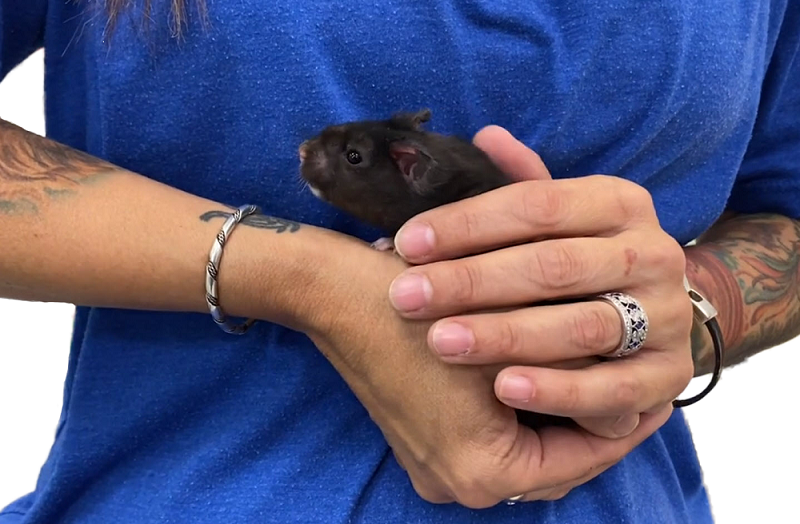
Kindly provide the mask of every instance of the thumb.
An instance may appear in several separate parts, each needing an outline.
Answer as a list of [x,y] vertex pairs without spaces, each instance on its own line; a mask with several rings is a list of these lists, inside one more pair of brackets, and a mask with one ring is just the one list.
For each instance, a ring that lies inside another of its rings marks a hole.
[[515,138],[505,129],[498,126],[490,125],[480,130],[473,138],[474,145],[483,150],[498,167],[516,181],[535,180],[551,180],[552,176],[539,155]]

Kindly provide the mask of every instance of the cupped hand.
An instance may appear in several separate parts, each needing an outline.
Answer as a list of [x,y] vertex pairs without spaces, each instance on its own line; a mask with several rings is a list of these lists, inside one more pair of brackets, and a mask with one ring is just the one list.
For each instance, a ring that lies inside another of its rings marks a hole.
[[[685,263],[683,248],[661,228],[649,193],[643,187],[618,177],[597,175],[554,181],[539,157],[501,128],[491,126],[477,134],[474,142],[519,182],[482,195],[423,213],[409,221],[394,239],[399,253],[415,266],[405,271],[391,286],[391,298],[397,310],[410,319],[439,319],[428,332],[429,346],[444,362],[469,365],[509,364],[495,379],[497,398],[514,408],[573,418],[593,433],[611,438],[628,435],[638,427],[641,413],[661,412],[682,392],[694,374],[689,341],[693,310],[683,287]],[[599,293],[622,291],[639,300],[650,320],[645,346],[634,355],[612,360],[596,359],[613,351],[622,341],[622,326],[619,314],[610,304],[594,299]],[[550,364],[589,357],[597,363],[574,369],[556,369]]]
[[616,462],[666,420],[670,412],[669,407],[643,417],[638,429],[625,438],[614,440],[597,437],[580,428],[553,427],[537,431],[520,425],[512,408],[498,401],[492,389],[497,366],[455,366],[441,361],[428,350],[426,337],[433,321],[403,319],[392,307],[386,294],[390,282],[408,266],[399,258],[353,242],[328,247],[339,253],[337,267],[329,268],[337,277],[326,290],[320,290],[316,329],[308,335],[341,375],[380,429],[421,497],[433,503],[457,502],[471,508],[490,507],[523,492],[528,500],[555,498],[567,487],[585,482]]

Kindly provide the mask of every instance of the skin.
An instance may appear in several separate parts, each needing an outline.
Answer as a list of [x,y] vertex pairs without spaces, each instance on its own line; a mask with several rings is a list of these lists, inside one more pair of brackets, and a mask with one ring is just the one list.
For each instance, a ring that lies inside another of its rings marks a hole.
[[[395,255],[374,250],[366,243],[334,232],[262,214],[245,220],[227,242],[219,273],[220,303],[230,316],[268,320],[305,333],[326,356],[378,425],[421,497],[434,503],[457,502],[472,508],[490,507],[520,492],[541,492],[545,498],[553,487],[580,478],[616,462],[667,419],[669,408],[644,417],[636,431],[622,439],[603,439],[578,428],[545,428],[538,432],[518,424],[514,410],[497,400],[492,389],[498,366],[454,366],[437,359],[427,348],[426,336],[432,321],[404,319],[394,310],[386,294],[391,282],[410,265]],[[0,121],[0,242],[4,247],[0,261],[0,297],[24,300],[55,301],[87,306],[206,313],[204,278],[209,249],[228,209],[219,203],[188,194]]]
[[[486,359],[493,364],[453,365],[429,350],[430,335],[438,319],[431,308],[417,319],[398,314],[386,292],[405,270],[429,272],[436,264],[413,266],[395,255],[376,251],[363,242],[336,233],[275,217],[257,216],[235,230],[227,245],[220,270],[220,300],[228,314],[273,321],[306,333],[337,370],[377,424],[421,497],[434,503],[455,502],[474,508],[489,507],[524,492],[528,500],[557,498],[574,486],[587,481],[617,462],[664,423],[672,411],[666,397],[674,398],[691,375],[691,353],[687,342],[681,349],[659,348],[648,357],[673,372],[670,378],[626,396],[630,383],[606,374],[617,363],[596,366],[610,382],[598,400],[588,405],[582,396],[573,397],[564,410],[557,397],[540,394],[566,385],[566,391],[579,391],[595,383],[585,377],[597,370],[557,371],[551,382],[537,384],[538,393],[522,408],[549,408],[577,418],[588,429],[556,427],[533,430],[518,424],[510,403],[499,401],[495,390],[509,371],[542,373],[543,368],[514,366],[497,373],[498,365],[510,360],[504,354]],[[208,250],[222,222],[226,206],[160,184],[0,121],[0,240],[5,248],[0,261],[0,297],[149,310],[206,312],[203,281]],[[482,142],[509,172],[529,174],[535,154],[524,154],[507,135]],[[426,257],[454,263],[446,258],[481,241],[466,234],[467,242],[443,242],[441,234],[436,237],[439,251]],[[598,436],[606,419],[618,419],[633,414],[636,423],[617,438]],[[669,274],[664,300],[678,302],[678,292],[673,289],[683,271],[674,260],[659,260]],[[465,296],[463,283],[454,278],[447,288],[434,278],[436,297]],[[691,322],[677,314],[673,326],[658,330],[682,332],[688,342]],[[556,364],[565,362],[572,348],[550,352]],[[636,210],[653,234],[652,220],[645,206]],[[680,251],[661,238],[658,245],[672,256]],[[480,232],[479,222],[469,222],[472,234]],[[447,311],[447,300],[435,306]],[[590,355],[588,350],[576,346],[575,351]]]
[[[727,216],[702,236],[698,245],[687,249],[687,276],[718,308],[731,313],[721,316],[720,321],[726,343],[725,366],[740,364],[753,355],[800,335],[800,221],[771,214]],[[704,329],[692,329],[692,344],[698,375],[709,373],[713,366],[713,349],[707,333]]]
[[[394,281],[389,293],[395,308],[408,319],[438,319],[428,332],[428,348],[443,361],[467,367],[497,362],[512,363],[498,374],[493,384],[498,398],[508,406],[572,418],[592,433],[612,438],[641,430],[646,413],[663,412],[693,377],[710,372],[714,363],[711,342],[704,328],[692,323],[690,305],[681,282],[684,270],[690,282],[717,307],[726,345],[724,365],[732,366],[763,350],[788,341],[800,333],[800,222],[781,215],[724,216],[693,247],[682,249],[659,227],[649,194],[618,177],[599,176],[553,181],[540,158],[501,128],[491,126],[477,134],[474,142],[519,181],[513,188],[505,188],[423,213],[409,221],[395,236],[396,251],[414,265]],[[648,313],[651,328],[644,348],[632,356],[573,369],[551,369],[549,361],[602,355],[614,349],[622,337],[616,310],[596,299],[557,305],[525,306],[538,301],[590,296],[613,289],[636,296]],[[605,469],[602,465],[584,476],[553,486],[544,498],[559,498]],[[543,498],[542,491],[530,491],[523,500]],[[497,312],[469,313],[497,308]]]
[[[0,262],[0,296],[12,299],[67,302],[80,305],[173,311],[207,312],[203,272],[211,243],[223,221],[222,215],[208,215],[208,211],[227,211],[224,205],[180,191],[36,135],[0,120],[0,242],[5,246]],[[248,219],[249,227],[237,228],[221,262],[220,297],[230,315],[243,316],[257,312],[264,318],[273,318],[309,329],[293,309],[294,281],[315,282],[318,276],[286,261],[286,254],[314,257],[312,242],[330,237],[324,231],[306,227],[279,233],[274,229],[264,229]],[[261,281],[261,290],[252,289],[246,281],[258,277]],[[261,249],[247,249],[247,245],[265,246]]]

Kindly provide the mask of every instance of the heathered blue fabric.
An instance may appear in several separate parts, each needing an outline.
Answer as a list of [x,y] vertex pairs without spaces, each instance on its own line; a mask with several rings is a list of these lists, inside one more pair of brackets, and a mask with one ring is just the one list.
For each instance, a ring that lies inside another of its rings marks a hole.
[[[639,182],[651,191],[663,227],[683,243],[703,232],[727,206],[743,212],[779,212],[800,217],[800,3],[783,0],[684,1],[596,0],[382,0],[210,1],[206,33],[193,15],[182,43],[171,41],[166,27],[169,1],[154,0],[151,27],[145,32],[124,18],[109,44],[103,42],[104,17],[95,10],[63,0],[0,0],[0,70],[4,75],[40,44],[45,46],[47,135],[169,184],[228,204],[257,203],[271,213],[372,238],[376,234],[298,190],[296,149],[299,141],[329,122],[384,116],[395,110],[432,107],[434,130],[469,136],[489,122],[503,125],[541,154],[556,178],[608,172]],[[370,418],[332,368],[304,336],[263,322],[244,338],[224,335],[207,316],[78,308],[64,393],[64,408],[52,450],[33,493],[11,504],[0,516],[0,523],[491,523],[707,523],[712,518],[691,436],[681,412],[616,466],[562,500],[473,511],[454,505],[431,505],[418,498]],[[14,431],[13,421],[2,421],[3,431]],[[135,0],[132,14],[137,21],[141,0]]]

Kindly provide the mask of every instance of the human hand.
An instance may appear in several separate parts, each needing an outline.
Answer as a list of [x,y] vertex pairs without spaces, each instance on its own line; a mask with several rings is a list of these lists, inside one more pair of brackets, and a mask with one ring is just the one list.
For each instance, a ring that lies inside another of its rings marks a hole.
[[638,429],[626,438],[613,440],[596,437],[578,428],[553,427],[536,431],[518,424],[514,410],[498,401],[492,390],[497,366],[454,366],[441,361],[428,351],[425,338],[432,321],[402,319],[393,309],[386,295],[390,282],[408,266],[396,256],[378,252],[366,246],[341,244],[335,248],[341,262],[335,269],[338,278],[320,294],[315,324],[319,328],[308,334],[345,380],[380,429],[421,497],[433,503],[457,502],[472,508],[488,507],[521,493],[527,493],[526,500],[547,499],[558,495],[565,484],[584,482],[617,461],[665,421],[671,411],[663,410],[644,417]]
[[[503,129],[491,126],[476,134],[475,141],[500,167],[520,181],[513,185],[423,213],[408,222],[394,239],[399,253],[414,265],[392,284],[393,302],[407,319],[439,319],[428,332],[428,344],[444,362],[469,365],[512,364],[498,374],[495,384],[497,397],[510,407],[572,418],[594,434],[615,438],[635,430],[643,413],[664,411],[685,388],[694,373],[689,342],[693,310],[682,285],[685,266],[683,248],[661,229],[649,193],[638,185],[616,177],[595,175],[576,179],[552,180],[540,158]],[[644,348],[634,355],[573,369],[554,369],[553,363],[608,354],[622,341],[621,319],[615,309],[603,301],[581,299],[610,291],[620,291],[634,296],[647,312],[650,327]],[[546,300],[560,303],[531,305]]]

